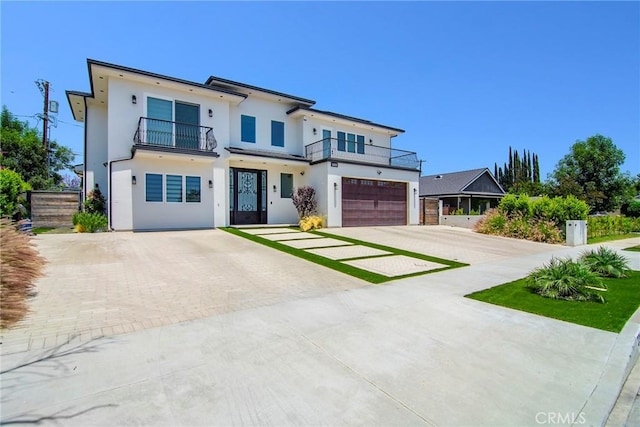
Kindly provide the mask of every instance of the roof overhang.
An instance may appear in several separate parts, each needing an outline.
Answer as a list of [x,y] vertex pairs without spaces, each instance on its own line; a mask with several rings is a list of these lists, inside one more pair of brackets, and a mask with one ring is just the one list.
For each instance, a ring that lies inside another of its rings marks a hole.
[[304,117],[306,116],[344,125],[353,128],[381,132],[393,137],[405,132],[403,129],[396,128],[372,122],[368,120],[353,117],[327,111],[324,111],[306,107],[297,106],[287,112],[288,115],[292,117]]
[[309,160],[302,156],[270,151],[245,149],[237,147],[225,147],[225,150],[229,152],[231,160],[245,160],[255,162],[263,161],[265,163],[287,164],[292,163],[304,164],[309,165]]
[[299,105],[311,106],[315,104],[314,100],[299,97],[259,87],[214,76],[211,76],[206,80],[205,85],[244,94],[246,96],[259,96],[273,101]]
[[209,163],[220,157],[218,153],[210,151],[209,152],[179,148],[137,144],[132,147],[132,157],[140,157],[158,159],[168,158],[175,159],[180,159],[193,162],[205,162]]
[[84,122],[86,110],[86,98],[92,96],[91,93],[76,91],[72,91],[68,90],[65,92],[71,110],[73,115],[74,120],[80,122]]

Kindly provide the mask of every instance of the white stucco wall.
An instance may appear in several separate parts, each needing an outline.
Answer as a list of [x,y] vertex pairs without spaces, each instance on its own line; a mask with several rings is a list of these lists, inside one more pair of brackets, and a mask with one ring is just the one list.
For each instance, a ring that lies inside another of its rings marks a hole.
[[96,105],[95,101],[89,101],[85,119],[85,124],[87,131],[86,139],[85,168],[85,188],[87,193],[95,188],[97,182],[101,191],[106,197],[108,189],[108,174],[107,167],[103,165],[108,161],[107,152],[107,141],[108,137],[107,124],[107,109],[102,105]]
[[[419,225],[419,200],[418,196],[419,172],[374,167],[363,165],[358,165],[339,162],[337,167],[332,167],[330,162],[322,162],[310,167],[309,176],[309,185],[314,186],[318,192],[320,214],[328,215],[327,227],[342,227],[342,178],[346,177],[377,180],[407,182],[407,224],[414,225]],[[377,170],[381,170],[381,174],[377,174]]]
[[[187,85],[182,91],[160,85],[155,85],[137,81],[132,81],[111,77],[109,81],[108,106],[109,121],[108,126],[108,138],[109,144],[108,155],[111,160],[129,157],[133,143],[133,139],[138,125],[139,118],[147,116],[147,98],[152,97],[195,104],[200,105],[200,125],[212,127],[218,143],[218,151],[229,142],[229,102],[217,100],[213,91],[201,90],[189,93]],[[132,105],[132,95],[136,95],[137,103]],[[208,109],[212,109],[213,117],[208,117]]]
[[[270,163],[257,161],[245,160],[241,162],[237,160],[230,160],[229,167],[258,170],[267,170],[267,176],[266,190],[267,200],[267,223],[272,224],[294,224],[298,222],[297,210],[293,204],[291,198],[285,197],[281,197],[281,173],[293,174],[293,189],[307,184],[308,180],[307,168],[305,164],[298,164]],[[229,193],[228,186],[228,182],[225,190]],[[229,194],[227,194],[227,206],[229,206],[228,200]],[[306,171],[304,175],[300,175],[302,171]],[[229,218],[226,223],[229,224]]]
[[[340,119],[333,119],[309,115],[305,115],[306,120],[303,127],[303,139],[305,145],[322,139],[322,129],[331,130],[332,138],[337,138],[337,131],[365,136],[365,145],[374,145],[387,148],[391,146],[391,138],[389,134],[377,128],[353,122],[350,123]],[[316,135],[313,134],[314,127],[316,130]]]
[[[230,119],[229,123],[230,131],[230,146],[255,150],[263,150],[293,154],[303,155],[303,146],[299,136],[300,121],[287,115],[286,112],[292,108],[292,104],[281,102],[273,101],[249,95],[249,97],[236,106],[230,106]],[[241,141],[241,115],[246,115],[256,117],[256,143],[245,142]],[[272,120],[284,123],[285,136],[284,147],[279,147],[271,145],[271,124]]]
[[[129,174],[128,181],[118,180],[119,186],[114,182],[113,189],[114,217],[119,213],[125,217],[117,222],[118,226],[127,227],[125,203],[121,202],[123,208],[120,212],[116,212],[116,200],[131,195],[131,228],[135,230],[166,229],[211,228],[215,225],[214,189],[210,189],[208,185],[209,180],[214,180],[213,163],[208,159],[192,161],[188,158],[165,157],[161,158],[153,158],[151,154],[141,155],[139,151],[133,161],[114,164],[114,170],[123,169],[118,173],[124,174],[125,167]],[[163,175],[163,187],[166,187],[166,174],[183,176],[183,195],[185,191],[184,176],[199,176],[201,180],[201,202],[187,203],[184,196],[182,202],[146,202],[146,173],[155,173]],[[136,186],[131,183],[131,176],[136,176]],[[114,229],[118,230],[115,220],[113,224]]]

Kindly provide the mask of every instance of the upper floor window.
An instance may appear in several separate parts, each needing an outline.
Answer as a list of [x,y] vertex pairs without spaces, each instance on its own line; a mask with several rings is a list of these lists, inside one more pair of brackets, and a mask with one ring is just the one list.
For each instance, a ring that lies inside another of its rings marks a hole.
[[338,151],[344,151],[353,153],[364,154],[365,152],[365,139],[364,135],[359,135],[337,131],[337,147]]
[[271,121],[271,145],[273,146],[284,147],[284,123],[277,121]]
[[256,143],[256,118],[252,116],[245,115],[241,115],[241,141],[243,142]]

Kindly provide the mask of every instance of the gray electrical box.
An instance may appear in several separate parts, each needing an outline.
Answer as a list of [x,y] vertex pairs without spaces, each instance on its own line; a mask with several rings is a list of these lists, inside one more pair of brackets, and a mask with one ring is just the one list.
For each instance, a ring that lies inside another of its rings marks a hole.
[[570,220],[566,222],[566,246],[578,246],[587,244],[587,220]]

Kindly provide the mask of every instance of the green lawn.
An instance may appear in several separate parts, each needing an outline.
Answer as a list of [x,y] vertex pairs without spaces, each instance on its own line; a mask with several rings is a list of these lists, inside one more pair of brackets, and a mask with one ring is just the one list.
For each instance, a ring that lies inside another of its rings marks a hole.
[[[338,240],[388,251],[395,255],[403,255],[428,261],[444,264],[446,267],[429,271],[399,276],[390,277],[354,267],[339,261],[323,257],[301,249],[294,248],[290,246],[255,235],[244,233],[241,229],[231,228],[220,228],[230,233],[278,250],[337,271],[356,277],[371,283],[377,284],[393,280],[432,273],[449,269],[461,267],[468,265],[461,263],[385,246],[357,240],[331,234],[326,234],[315,231],[313,233]],[[294,231],[299,231],[298,227],[291,230]]]
[[627,234],[620,234],[588,238],[587,240],[587,244],[595,244],[610,241],[621,240],[640,236],[638,233],[629,233]]
[[526,286],[526,280],[522,279],[470,294],[466,297],[489,303],[565,321],[618,333],[640,305],[640,271],[632,271],[628,278],[620,279],[602,279],[609,289],[602,293],[606,301],[605,304],[593,302],[580,302],[550,299],[542,297],[530,291]]
[[623,250],[629,251],[640,252],[640,245],[636,246],[634,246],[626,248]]
[[36,227],[38,228],[33,228],[32,231],[35,234],[68,234],[73,233],[75,232],[73,228],[69,228],[61,227],[63,228],[45,227]]

